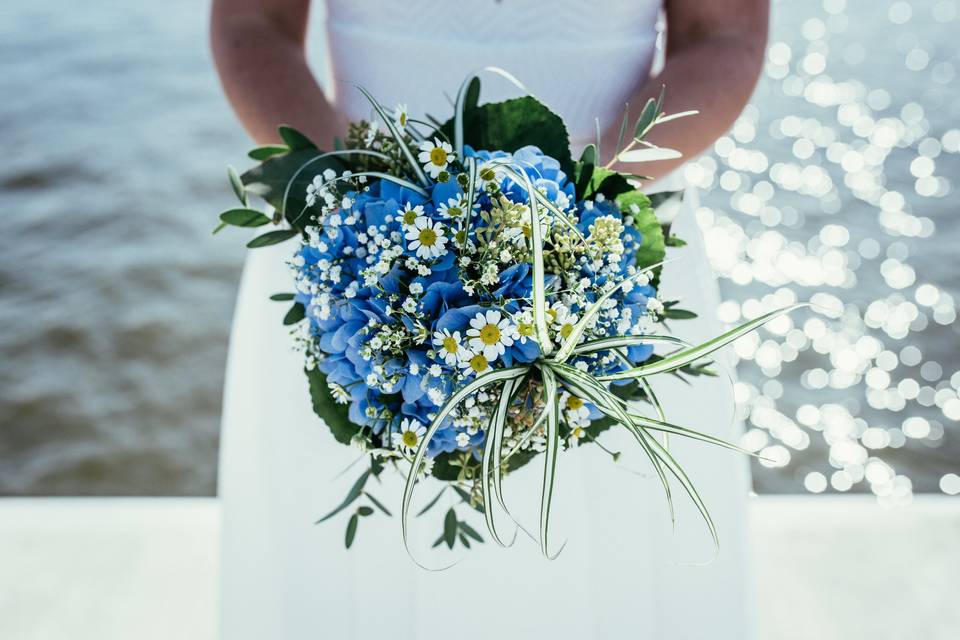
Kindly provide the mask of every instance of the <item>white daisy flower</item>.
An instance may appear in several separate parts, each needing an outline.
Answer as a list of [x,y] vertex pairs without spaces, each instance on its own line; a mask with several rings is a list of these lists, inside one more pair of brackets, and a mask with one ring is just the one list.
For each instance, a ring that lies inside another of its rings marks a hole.
[[512,346],[517,335],[517,330],[515,325],[498,311],[490,309],[483,313],[478,313],[470,322],[470,327],[467,331],[470,348],[476,353],[482,354],[487,361],[493,361],[504,354],[505,347]]
[[553,323],[553,328],[561,339],[565,341],[571,334],[579,319],[577,315],[571,312],[568,308],[562,306],[557,309],[556,317]]
[[[445,203],[440,203],[437,207],[437,214],[442,217],[449,218],[457,218],[462,217],[466,213],[467,207],[465,200],[461,197],[454,197],[456,198],[451,198]],[[475,202],[474,207],[475,208],[479,205]]]
[[456,366],[460,361],[469,359],[472,354],[461,342],[461,335],[459,331],[454,331],[452,334],[449,330],[445,329],[441,332],[435,332],[433,338],[433,345],[437,347],[439,356],[448,366]]
[[406,228],[412,227],[417,219],[425,215],[425,211],[422,205],[412,206],[409,202],[405,204],[404,209],[398,211],[397,213],[401,219],[401,224]]
[[408,121],[408,109],[406,103],[399,103],[394,112],[394,120],[397,126],[402,130],[406,128]]
[[426,432],[426,428],[423,424],[416,420],[410,419],[403,419],[400,426],[400,430],[392,434],[393,446],[399,448],[405,453],[413,453],[417,448]]
[[521,344],[526,344],[527,340],[536,341],[536,332],[534,323],[532,310],[528,308],[516,315],[514,319],[516,323],[518,339]]
[[465,375],[478,375],[486,372],[490,370],[490,366],[489,362],[482,352],[474,355],[468,359],[460,361],[460,367]]
[[433,141],[425,140],[419,146],[420,151],[418,158],[432,178],[436,179],[442,171],[446,171],[449,163],[456,157],[452,147],[448,142],[442,141],[435,137]]
[[408,248],[415,251],[418,258],[438,258],[447,253],[445,246],[447,239],[444,235],[443,227],[425,216],[421,216],[416,218],[412,227],[407,227],[406,238],[409,242]]

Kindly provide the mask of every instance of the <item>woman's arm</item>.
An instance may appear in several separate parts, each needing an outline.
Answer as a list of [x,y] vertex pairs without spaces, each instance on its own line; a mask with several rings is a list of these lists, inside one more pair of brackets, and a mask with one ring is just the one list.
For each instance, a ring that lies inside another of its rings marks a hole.
[[210,36],[215,63],[227,96],[244,127],[258,143],[278,142],[276,127],[280,124],[288,124],[302,131],[322,146],[330,145],[334,137],[342,135],[347,124],[331,105],[308,66],[305,51],[305,39],[310,0],[213,0]]
[[[648,137],[650,142],[678,150],[684,155],[682,159],[616,166],[620,170],[658,177],[663,177],[682,163],[706,149],[731,126],[749,99],[762,68],[768,30],[769,0],[666,0],[667,28],[666,59],[660,74],[646,82],[630,100],[633,123],[648,98],[656,98],[662,85],[666,86],[665,111],[669,113],[697,109],[701,114],[656,127]],[[618,121],[604,136],[602,154],[612,153],[621,125]]]

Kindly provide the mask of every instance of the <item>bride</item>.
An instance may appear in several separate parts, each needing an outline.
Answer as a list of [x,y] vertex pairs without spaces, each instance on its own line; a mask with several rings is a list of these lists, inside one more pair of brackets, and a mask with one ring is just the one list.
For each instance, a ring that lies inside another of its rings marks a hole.
[[[351,551],[343,548],[343,520],[312,524],[342,498],[355,474],[338,475],[358,454],[338,444],[312,412],[301,364],[281,320],[284,310],[267,297],[290,289],[292,279],[283,262],[291,248],[282,246],[250,252],[243,274],[232,334],[225,391],[219,489],[223,508],[221,630],[224,640],[326,638],[344,639],[521,638],[749,639],[744,530],[749,467],[742,456],[696,443],[676,442],[673,450],[699,487],[717,523],[722,548],[714,561],[710,539],[692,506],[678,499],[678,530],[672,534],[663,495],[641,457],[612,430],[601,438],[606,449],[626,452],[616,464],[600,447],[583,447],[562,456],[555,531],[568,542],[558,560],[548,562],[527,539],[506,550],[489,543],[475,546],[454,569],[435,573],[419,570],[402,549],[397,518],[364,518]],[[613,146],[625,102],[634,113],[665,84],[667,113],[698,108],[702,115],[655,129],[654,141],[695,157],[728,128],[748,99],[762,63],[768,14],[767,0],[581,0],[327,1],[327,39],[334,83],[324,91],[309,70],[304,51],[309,0],[214,0],[212,20],[213,51],[224,88],[241,122],[259,144],[276,141],[275,125],[287,122],[328,148],[350,119],[370,118],[368,106],[353,84],[362,84],[387,105],[406,103],[411,114],[444,116],[451,110],[442,95],[454,91],[469,72],[491,65],[507,69],[568,122],[574,152],[595,138],[598,118],[607,150]],[[681,337],[698,342],[719,333],[716,284],[706,260],[688,196],[672,230],[689,243],[664,273],[663,291],[700,315],[671,327]],[[671,421],[733,439],[729,383],[697,379],[692,385],[664,383],[657,389]],[[539,472],[525,467],[508,480],[511,493],[532,503]],[[438,509],[414,521],[413,536],[429,544],[440,529]],[[516,90],[498,78],[484,78],[483,101],[513,97]],[[660,17],[665,16],[665,50],[658,74],[652,76]],[[400,479],[386,478],[378,493],[395,506],[399,502]],[[643,166],[661,178],[677,167],[677,160]]]

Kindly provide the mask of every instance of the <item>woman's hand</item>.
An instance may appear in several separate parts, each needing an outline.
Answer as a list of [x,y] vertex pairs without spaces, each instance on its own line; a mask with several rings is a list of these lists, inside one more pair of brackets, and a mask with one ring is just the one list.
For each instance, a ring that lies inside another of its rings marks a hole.
[[[640,164],[615,164],[614,168],[622,171],[661,177],[706,149],[731,126],[749,99],[762,69],[767,37],[769,14],[769,0],[666,0],[667,27],[665,64],[660,74],[644,82],[630,100],[631,122],[635,122],[648,98],[657,98],[662,86],[666,86],[665,110],[667,114],[695,109],[701,114],[655,128],[648,137],[650,142],[681,151],[683,158]],[[620,126],[619,120],[604,135],[601,147],[605,162],[614,151]]]
[[335,110],[314,77],[307,63],[305,51],[305,40],[310,0],[213,0],[210,34],[215,63],[228,99],[246,129],[258,143],[278,142],[276,127],[280,124],[288,124],[302,131],[322,146],[330,146],[335,136],[342,136],[346,126],[345,121]]

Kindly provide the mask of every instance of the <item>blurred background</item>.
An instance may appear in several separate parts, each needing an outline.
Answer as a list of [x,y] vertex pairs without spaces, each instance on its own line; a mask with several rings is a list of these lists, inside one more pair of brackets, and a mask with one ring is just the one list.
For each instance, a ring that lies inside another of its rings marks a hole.
[[[5,222],[0,248],[0,495],[214,495],[221,389],[231,313],[245,249],[236,238],[210,236],[216,214],[232,202],[224,165],[247,166],[248,141],[221,94],[206,44],[207,5],[193,0],[142,2],[71,3],[48,0],[5,0],[0,12],[0,129],[5,157],[0,166],[0,206]],[[814,0],[776,3],[765,72],[751,104],[731,132],[684,172],[701,190],[700,220],[726,301],[718,312],[727,323],[757,314],[762,298],[810,299],[838,312],[797,313],[738,343],[740,412],[749,427],[743,443],[775,461],[753,469],[757,493],[873,492],[883,505],[908,504],[916,493],[960,494],[960,325],[957,321],[960,178],[960,3],[955,0]],[[313,33],[315,68],[324,70],[321,11]]]

